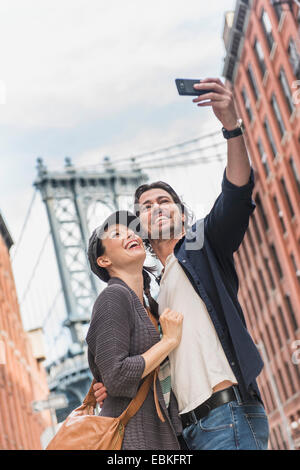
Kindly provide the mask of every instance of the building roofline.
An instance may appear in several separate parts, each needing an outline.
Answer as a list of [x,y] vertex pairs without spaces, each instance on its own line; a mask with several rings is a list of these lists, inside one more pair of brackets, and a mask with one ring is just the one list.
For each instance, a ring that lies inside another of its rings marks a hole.
[[0,232],[9,251],[10,249],[14,243],[14,242],[9,232],[5,222],[1,213],[0,211]]
[[[225,46],[226,48],[226,55],[224,61],[224,65],[222,75],[227,79],[234,83],[235,80],[236,72],[242,50],[243,49],[245,32],[246,32],[248,24],[253,1],[251,0],[237,0],[234,12],[234,16],[232,26],[229,31],[228,42]],[[225,20],[224,22],[224,31],[225,29]],[[224,32],[223,37],[224,39]]]

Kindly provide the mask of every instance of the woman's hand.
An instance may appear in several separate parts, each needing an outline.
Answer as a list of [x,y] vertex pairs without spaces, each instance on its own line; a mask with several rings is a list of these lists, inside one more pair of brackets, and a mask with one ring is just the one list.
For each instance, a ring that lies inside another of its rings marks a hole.
[[163,334],[162,340],[169,341],[172,345],[174,342],[174,350],[178,346],[181,340],[182,334],[183,315],[182,314],[168,308],[166,308],[163,312],[159,319]]
[[93,385],[94,395],[97,402],[101,408],[102,408],[104,400],[107,398],[107,391],[103,384],[100,382],[98,382]]

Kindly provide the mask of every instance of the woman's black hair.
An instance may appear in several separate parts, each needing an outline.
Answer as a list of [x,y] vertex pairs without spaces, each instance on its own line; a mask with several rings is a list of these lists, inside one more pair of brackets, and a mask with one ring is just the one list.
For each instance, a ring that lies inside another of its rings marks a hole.
[[[143,285],[144,293],[147,299],[150,310],[153,316],[158,320],[159,316],[158,311],[158,305],[154,298],[152,297],[151,292],[151,279],[150,274],[154,274],[155,270],[156,272],[156,267],[146,267],[144,266],[142,271],[143,275]],[[105,253],[105,248],[102,242],[101,238],[98,238],[97,247],[97,258],[101,256]],[[105,270],[106,282],[111,278],[106,268],[100,268],[104,272]],[[144,307],[146,304],[144,300]]]

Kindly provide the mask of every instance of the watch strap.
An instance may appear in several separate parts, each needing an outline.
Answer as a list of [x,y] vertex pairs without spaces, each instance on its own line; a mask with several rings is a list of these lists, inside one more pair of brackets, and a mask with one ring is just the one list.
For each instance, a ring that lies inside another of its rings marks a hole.
[[222,129],[223,135],[225,139],[228,139],[239,136],[243,134],[243,131],[241,127],[238,127],[232,130],[228,130],[223,127]]

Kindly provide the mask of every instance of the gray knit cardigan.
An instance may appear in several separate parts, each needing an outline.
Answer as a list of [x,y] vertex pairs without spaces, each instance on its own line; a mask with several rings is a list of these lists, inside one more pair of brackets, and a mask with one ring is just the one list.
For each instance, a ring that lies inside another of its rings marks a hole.
[[[99,295],[94,305],[92,316],[86,339],[88,346],[88,358],[91,371],[96,380],[102,382],[107,389],[108,395],[99,414],[103,416],[118,417],[125,409],[131,400],[135,396],[142,381],[141,377],[146,363],[141,355],[159,341],[160,337],[135,292],[124,282],[120,279],[115,277],[110,279],[107,286]],[[126,427],[122,450],[173,450],[180,449],[177,437],[182,431],[175,395],[171,392],[170,404],[167,411],[159,380],[156,382],[159,403],[166,422],[161,422],[157,415],[154,399],[153,386],[152,386],[144,403],[135,416],[131,419]]]

